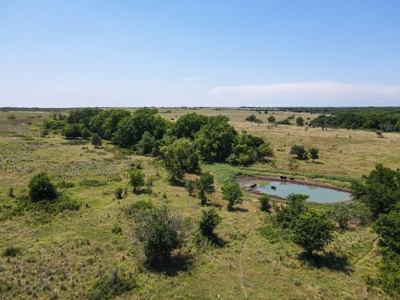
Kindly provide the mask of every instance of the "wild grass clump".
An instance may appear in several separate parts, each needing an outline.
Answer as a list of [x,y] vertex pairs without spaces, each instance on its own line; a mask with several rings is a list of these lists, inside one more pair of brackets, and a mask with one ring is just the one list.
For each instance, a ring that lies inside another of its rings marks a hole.
[[123,197],[122,195],[124,190],[120,187],[119,187],[117,188],[116,188],[114,192],[116,199],[122,199]]
[[137,281],[133,278],[131,274],[127,277],[122,274],[120,276],[119,270],[117,269],[111,273],[107,276],[100,279],[93,284],[90,294],[88,296],[89,299],[98,300],[106,300],[111,299],[118,295],[120,295],[137,287]]
[[17,255],[21,253],[21,249],[19,247],[15,247],[14,243],[11,243],[5,250],[4,252],[4,256],[12,257],[16,257]]
[[79,182],[80,187],[81,186],[88,187],[97,187],[107,185],[107,181],[95,179],[85,179]]
[[146,213],[155,208],[154,204],[152,202],[143,200],[140,200],[136,202],[129,205],[122,209],[124,210],[125,215],[134,219],[140,218],[142,216]]
[[113,228],[111,230],[112,233],[115,234],[122,234],[122,230],[121,226],[120,226],[116,224],[115,224]]
[[119,174],[113,174],[109,175],[107,179],[112,182],[121,182],[122,180],[122,179]]
[[72,188],[76,185],[75,184],[71,182],[68,182],[64,180],[62,181],[58,183],[57,182],[57,186],[56,184],[57,188],[65,189]]

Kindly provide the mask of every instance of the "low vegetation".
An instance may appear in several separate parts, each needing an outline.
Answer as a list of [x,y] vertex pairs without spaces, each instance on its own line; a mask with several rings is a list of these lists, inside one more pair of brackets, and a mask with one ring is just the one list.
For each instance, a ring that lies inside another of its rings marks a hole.
[[[345,299],[398,299],[400,294],[398,286],[400,268],[398,232],[400,215],[399,178],[394,166],[398,158],[394,147],[400,139],[397,133],[388,132],[380,139],[372,132],[333,128],[331,122],[324,123],[324,130],[314,128],[310,123],[317,115],[299,112],[284,112],[273,109],[254,111],[261,122],[245,122],[250,110],[173,109],[160,115],[155,109],[144,108],[134,110],[89,108],[70,111],[40,111],[41,118],[29,118],[33,123],[21,123],[33,112],[12,111],[16,119],[6,119],[11,111],[4,112],[0,121],[1,182],[0,195],[0,298],[11,299],[41,298],[45,299],[180,298],[198,298],[255,299]],[[242,190],[234,179],[240,174],[277,177],[282,175],[305,181],[351,187],[354,202],[331,204],[306,203],[307,195],[292,194],[285,200],[275,199],[267,195],[256,195]],[[300,145],[307,154],[290,153],[293,145]],[[42,128],[48,129],[48,136],[42,137]],[[272,116],[276,119],[272,123],[266,120]],[[310,124],[308,131],[301,126]],[[101,144],[94,142],[99,136]]]

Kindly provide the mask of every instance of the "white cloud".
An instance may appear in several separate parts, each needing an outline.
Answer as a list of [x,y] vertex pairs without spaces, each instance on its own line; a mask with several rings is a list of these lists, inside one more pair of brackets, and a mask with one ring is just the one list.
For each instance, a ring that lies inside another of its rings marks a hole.
[[184,78],[179,78],[180,80],[185,81],[196,81],[200,79],[196,77],[182,77]]
[[339,106],[400,105],[400,85],[362,84],[348,84],[332,82],[315,82],[303,83],[287,83],[264,85],[232,86],[222,86],[211,89],[209,93],[221,99],[229,99],[242,102],[242,105],[286,106]]

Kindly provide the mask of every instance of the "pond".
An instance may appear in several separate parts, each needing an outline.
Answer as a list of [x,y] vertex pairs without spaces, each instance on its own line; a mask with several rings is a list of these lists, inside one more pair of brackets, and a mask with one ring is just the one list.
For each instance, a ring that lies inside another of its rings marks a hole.
[[[325,203],[333,203],[345,201],[349,201],[351,199],[350,194],[342,191],[339,191],[327,188],[313,186],[307,185],[303,185],[290,183],[277,181],[269,181],[258,184],[256,190],[260,192],[287,198],[286,197],[292,193],[309,195],[309,197],[306,201],[310,202]],[[276,187],[274,189],[270,187]]]

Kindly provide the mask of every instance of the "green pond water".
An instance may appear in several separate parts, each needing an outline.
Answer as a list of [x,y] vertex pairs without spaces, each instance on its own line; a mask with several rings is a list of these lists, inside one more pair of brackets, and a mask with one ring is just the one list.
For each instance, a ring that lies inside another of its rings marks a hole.
[[[287,197],[290,193],[303,194],[310,196],[306,201],[312,202],[323,203],[333,203],[345,201],[349,201],[351,199],[349,193],[338,191],[332,189],[313,186],[303,185],[284,182],[276,181],[272,181],[268,182],[264,182],[257,185],[257,191],[271,195],[276,195],[282,197]],[[273,185],[276,189],[271,188]]]

